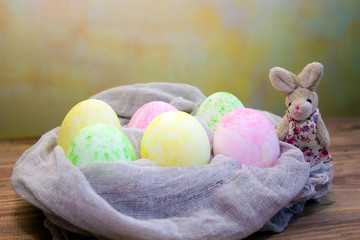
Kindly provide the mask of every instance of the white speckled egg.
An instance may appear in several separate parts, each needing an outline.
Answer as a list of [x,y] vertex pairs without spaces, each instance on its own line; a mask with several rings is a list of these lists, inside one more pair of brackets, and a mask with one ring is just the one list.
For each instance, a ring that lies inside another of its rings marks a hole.
[[226,92],[218,92],[211,95],[205,99],[199,107],[195,115],[204,118],[208,126],[214,131],[222,118],[228,113],[235,109],[243,108],[244,106],[238,98],[231,94]]

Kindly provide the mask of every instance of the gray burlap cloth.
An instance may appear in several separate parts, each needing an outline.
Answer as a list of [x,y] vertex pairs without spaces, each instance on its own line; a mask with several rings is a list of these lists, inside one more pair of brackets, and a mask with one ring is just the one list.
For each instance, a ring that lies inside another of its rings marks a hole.
[[[332,177],[331,170],[332,163],[320,164],[312,168],[304,160],[302,153],[294,147],[285,143],[281,143],[281,155],[274,167],[263,169],[241,165],[231,158],[220,155],[214,156],[209,164],[200,166],[168,168],[160,166],[146,159],[140,159],[140,146],[143,130],[126,128],[126,124],[137,109],[149,101],[159,100],[171,103],[180,110],[194,114],[197,107],[205,98],[201,91],[191,85],[163,83],[151,83],[116,87],[100,93],[92,97],[106,101],[118,115],[122,124],[122,130],[133,144],[138,160],[132,163],[92,163],[76,167],[65,157],[63,149],[56,144],[59,127],[45,133],[38,142],[24,153],[14,166],[11,181],[16,193],[24,199],[43,211],[46,217],[45,225],[51,232],[54,239],[231,239],[241,239],[259,230],[282,231],[287,225],[293,215],[302,211],[306,200],[319,198],[329,191]],[[276,125],[281,119],[267,111],[263,113]],[[211,142],[214,133],[203,124]]]

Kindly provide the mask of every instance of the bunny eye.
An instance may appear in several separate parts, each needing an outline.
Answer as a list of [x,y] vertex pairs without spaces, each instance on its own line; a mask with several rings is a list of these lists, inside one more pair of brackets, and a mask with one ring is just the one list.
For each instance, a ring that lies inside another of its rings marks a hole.
[[311,99],[307,99],[306,101],[310,103],[312,103]]
[[291,106],[291,102],[287,105],[290,107]]

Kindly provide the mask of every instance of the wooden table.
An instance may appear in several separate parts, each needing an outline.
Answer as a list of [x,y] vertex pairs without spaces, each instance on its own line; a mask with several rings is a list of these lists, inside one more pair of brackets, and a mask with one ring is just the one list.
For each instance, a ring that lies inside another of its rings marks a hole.
[[[283,232],[278,234],[270,233],[256,233],[246,239],[314,239],[360,239],[360,117],[354,118],[331,118],[325,119],[325,123],[329,131],[331,138],[331,146],[329,150],[333,157],[333,168],[334,176],[332,189],[327,195],[323,197],[321,203],[315,203],[307,204],[304,212],[292,219],[287,229]],[[0,140],[0,239],[51,239],[51,235],[43,225],[44,216],[41,211],[34,207],[17,196],[12,187],[9,180],[12,172],[13,165],[25,150],[32,146],[39,138],[30,138],[32,139]]]

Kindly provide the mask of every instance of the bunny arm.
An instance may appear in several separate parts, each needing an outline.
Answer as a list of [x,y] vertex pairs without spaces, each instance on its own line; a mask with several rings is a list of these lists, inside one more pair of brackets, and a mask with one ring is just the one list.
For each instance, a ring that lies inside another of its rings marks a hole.
[[289,129],[289,120],[286,114],[282,119],[280,123],[278,125],[276,129],[277,134],[280,141],[286,140],[285,139]]
[[321,146],[325,147],[329,147],[330,145],[330,137],[326,127],[322,118],[321,119],[321,115],[319,112],[317,124],[316,129],[317,127],[317,132],[318,136],[317,136]]

